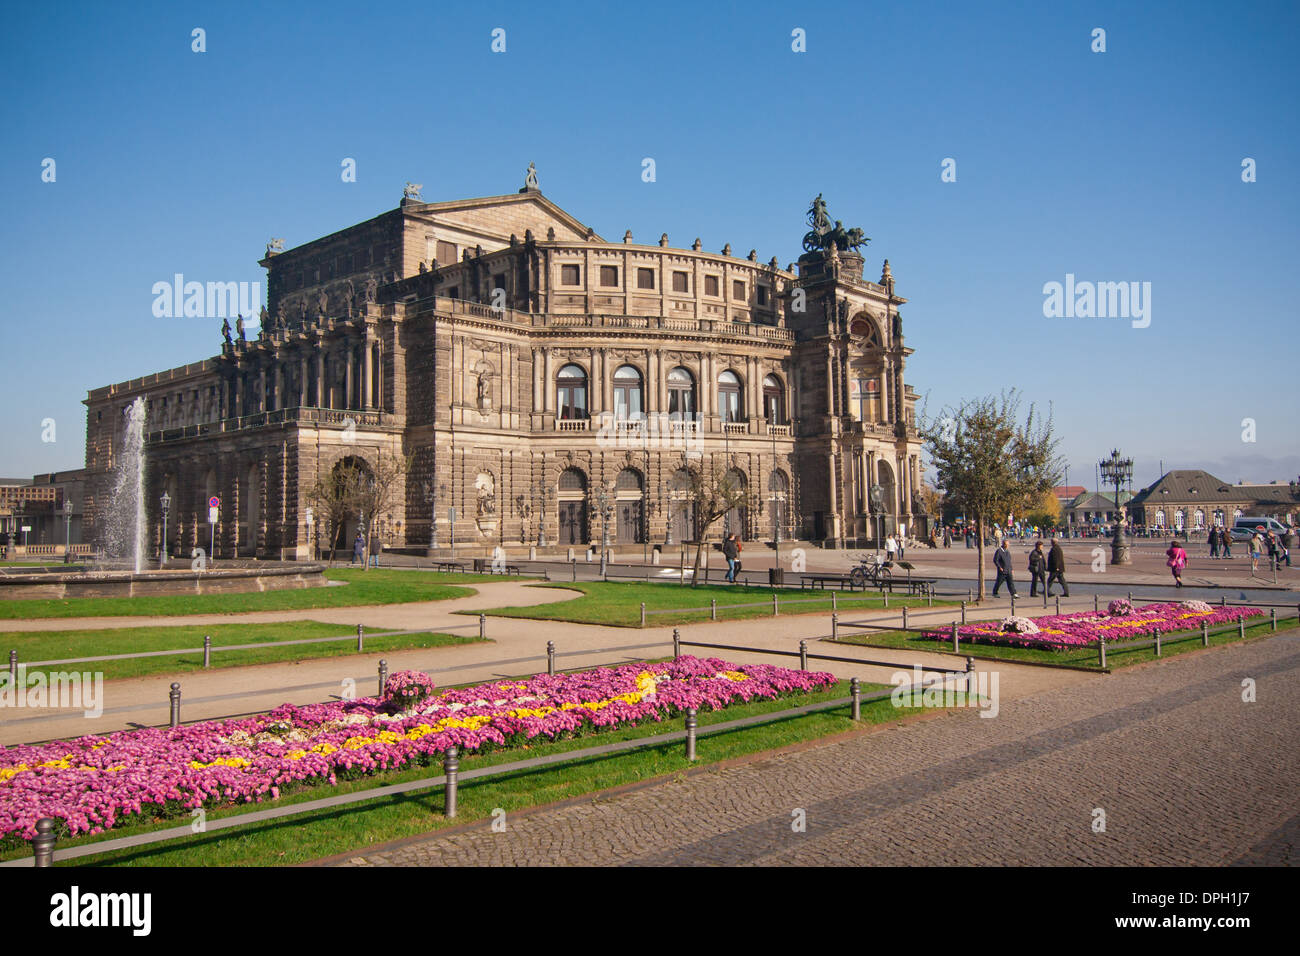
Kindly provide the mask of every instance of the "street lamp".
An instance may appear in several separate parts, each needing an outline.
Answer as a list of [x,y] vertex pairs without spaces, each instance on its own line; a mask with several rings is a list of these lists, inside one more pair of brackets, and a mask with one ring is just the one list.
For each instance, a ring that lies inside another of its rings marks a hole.
[[1129,543],[1124,534],[1125,513],[1121,501],[1121,492],[1125,483],[1131,482],[1133,467],[1132,459],[1122,458],[1117,450],[1113,450],[1110,457],[1099,462],[1100,475],[1104,484],[1115,486],[1116,519],[1111,547],[1112,552],[1111,563],[1116,566],[1130,563]]
[[73,506],[70,500],[65,499],[64,515],[65,525],[65,564],[70,560],[70,526]]
[[436,534],[437,510],[436,506],[437,498],[437,489],[435,481],[431,478],[426,478],[423,482],[424,499],[430,510],[430,521],[428,551],[427,556],[431,557],[437,547]]
[[318,560],[319,555],[318,548],[313,547],[314,540],[313,537],[314,515],[312,508],[307,507],[304,512],[304,516],[306,527],[306,533],[308,549],[312,559]]
[[874,482],[869,491],[872,507],[877,519],[878,531],[876,538],[876,551],[878,559],[884,533],[884,518],[883,509],[884,501],[883,494],[884,490],[882,485]]
[[602,543],[600,567],[600,573],[603,581],[607,575],[608,552],[610,545],[609,524],[614,508],[614,499],[610,485],[602,484],[597,492],[595,505],[602,520]]
[[167,524],[171,499],[165,490],[160,500],[162,510],[163,526],[160,567],[165,566],[167,559]]

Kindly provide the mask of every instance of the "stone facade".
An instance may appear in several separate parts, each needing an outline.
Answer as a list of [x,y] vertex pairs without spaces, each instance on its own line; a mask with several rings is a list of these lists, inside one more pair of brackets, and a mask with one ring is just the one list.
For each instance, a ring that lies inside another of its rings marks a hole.
[[[207,500],[220,496],[220,520],[214,530],[217,556],[308,557],[305,490],[345,458],[373,464],[379,454],[404,456],[412,464],[377,525],[388,546],[424,549],[515,547],[582,547],[599,541],[598,490],[608,489],[613,503],[610,538],[617,546],[693,539],[697,530],[681,489],[683,468],[731,469],[750,494],[726,524],[748,539],[801,538],[836,547],[865,545],[878,528],[924,531],[919,500],[920,442],[914,423],[916,394],[904,381],[906,358],[899,299],[886,261],[879,283],[864,279],[862,256],[832,248],[803,255],[797,270],[746,256],[670,247],[666,234],[653,244],[607,241],[529,187],[516,194],[438,204],[405,197],[398,209],[311,243],[266,255],[268,301],[256,341],[236,334],[211,359],[89,392],[86,456],[88,521],[102,513],[124,408],[140,395],[148,402],[147,470],[151,508],[165,489],[173,501],[169,529],[174,554],[208,546]],[[872,484],[880,484],[883,504],[873,513]]]

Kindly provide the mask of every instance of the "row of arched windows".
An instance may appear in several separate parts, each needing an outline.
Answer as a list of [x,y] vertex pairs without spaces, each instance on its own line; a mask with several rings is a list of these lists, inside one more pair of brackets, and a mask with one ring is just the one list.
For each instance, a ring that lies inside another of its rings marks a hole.
[[[556,381],[556,408],[560,419],[584,419],[589,417],[588,378],[584,369],[575,364],[568,364],[559,369]],[[633,365],[621,365],[613,374],[613,411],[615,419],[626,420],[642,417],[646,410],[643,375]],[[695,377],[688,369],[679,366],[672,369],[667,375],[668,415],[692,420],[700,410]],[[717,381],[718,411],[722,422],[740,422],[746,419],[743,384],[739,375],[730,369],[719,374]],[[771,424],[786,424],[784,389],[777,376],[769,374],[763,380],[763,414]]]

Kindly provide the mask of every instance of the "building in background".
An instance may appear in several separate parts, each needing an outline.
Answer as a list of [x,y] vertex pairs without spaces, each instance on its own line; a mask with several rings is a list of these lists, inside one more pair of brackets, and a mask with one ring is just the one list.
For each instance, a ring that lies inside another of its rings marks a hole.
[[[31,479],[0,479],[0,539],[7,549],[12,543],[28,546],[31,553],[62,554],[65,543],[83,544],[84,470],[40,474]],[[29,528],[24,536],[23,527]]]
[[1294,526],[1300,516],[1300,488],[1293,483],[1245,484],[1229,484],[1205,471],[1192,469],[1170,471],[1148,487],[1135,494],[1129,509],[1132,520],[1154,532],[1186,531],[1191,534],[1207,532],[1210,526],[1231,527],[1238,517],[1271,517],[1284,524]]
[[[287,251],[275,240],[266,251],[268,300],[255,341],[226,329],[220,355],[88,393],[86,521],[93,527],[102,519],[125,409],[138,397],[146,402],[147,499],[155,549],[160,542],[159,496],[169,494],[171,553],[208,545],[208,500],[219,498],[215,556],[308,557],[307,489],[345,463],[372,470],[379,454],[411,462],[389,509],[370,518],[394,547],[428,550],[532,545],[583,548],[599,542],[608,519],[614,545],[677,543],[696,539],[700,522],[687,492],[691,470],[722,472],[748,493],[711,535],[730,529],[746,539],[807,538],[829,547],[864,546],[881,533],[926,534],[914,390],[903,381],[908,349],[888,260],[877,282],[864,278],[863,233],[833,223],[820,196],[813,203],[797,269],[749,255],[671,247],[667,234],[650,244],[608,241],[542,195],[533,169],[515,195],[425,203],[410,184],[398,209]],[[358,519],[350,518],[341,540],[351,541]]]

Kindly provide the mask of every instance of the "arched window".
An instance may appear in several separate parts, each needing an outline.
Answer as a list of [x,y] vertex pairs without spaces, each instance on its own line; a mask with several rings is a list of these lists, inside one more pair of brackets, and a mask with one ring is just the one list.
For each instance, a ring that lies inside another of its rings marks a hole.
[[1164,529],[1166,522],[1166,517],[1163,509],[1157,509],[1155,516],[1155,524],[1158,529]]
[[1239,509],[1234,509],[1234,522],[1239,519],[1243,516],[1243,512]]
[[1194,530],[1205,530],[1205,512],[1201,509],[1197,509],[1194,513]]
[[743,409],[741,398],[741,383],[739,377],[733,372],[728,370],[721,373],[718,378],[718,405],[722,423],[740,422]]
[[557,512],[559,539],[559,544],[565,546],[586,544],[588,538],[587,525],[587,477],[577,468],[568,468],[562,472],[557,483]]
[[1224,512],[1220,509],[1216,509],[1213,514],[1214,526],[1217,527],[1222,528],[1224,524]]
[[1175,526],[1176,530],[1181,531],[1184,529],[1185,521],[1185,512],[1181,509],[1177,509],[1174,514]]
[[769,424],[778,425],[786,425],[784,391],[778,378],[773,375],[768,375],[764,378],[763,387],[764,405],[765,415]]
[[642,375],[634,366],[624,365],[617,369],[613,377],[614,387],[614,408],[615,418],[620,420],[639,419],[643,414],[642,388]]
[[679,419],[693,420],[695,413],[695,397],[694,378],[686,368],[676,367],[669,372],[667,383],[668,389],[669,416]]
[[557,379],[557,414],[560,419],[584,419],[588,417],[587,391],[587,376],[582,368],[572,363],[560,368]]

